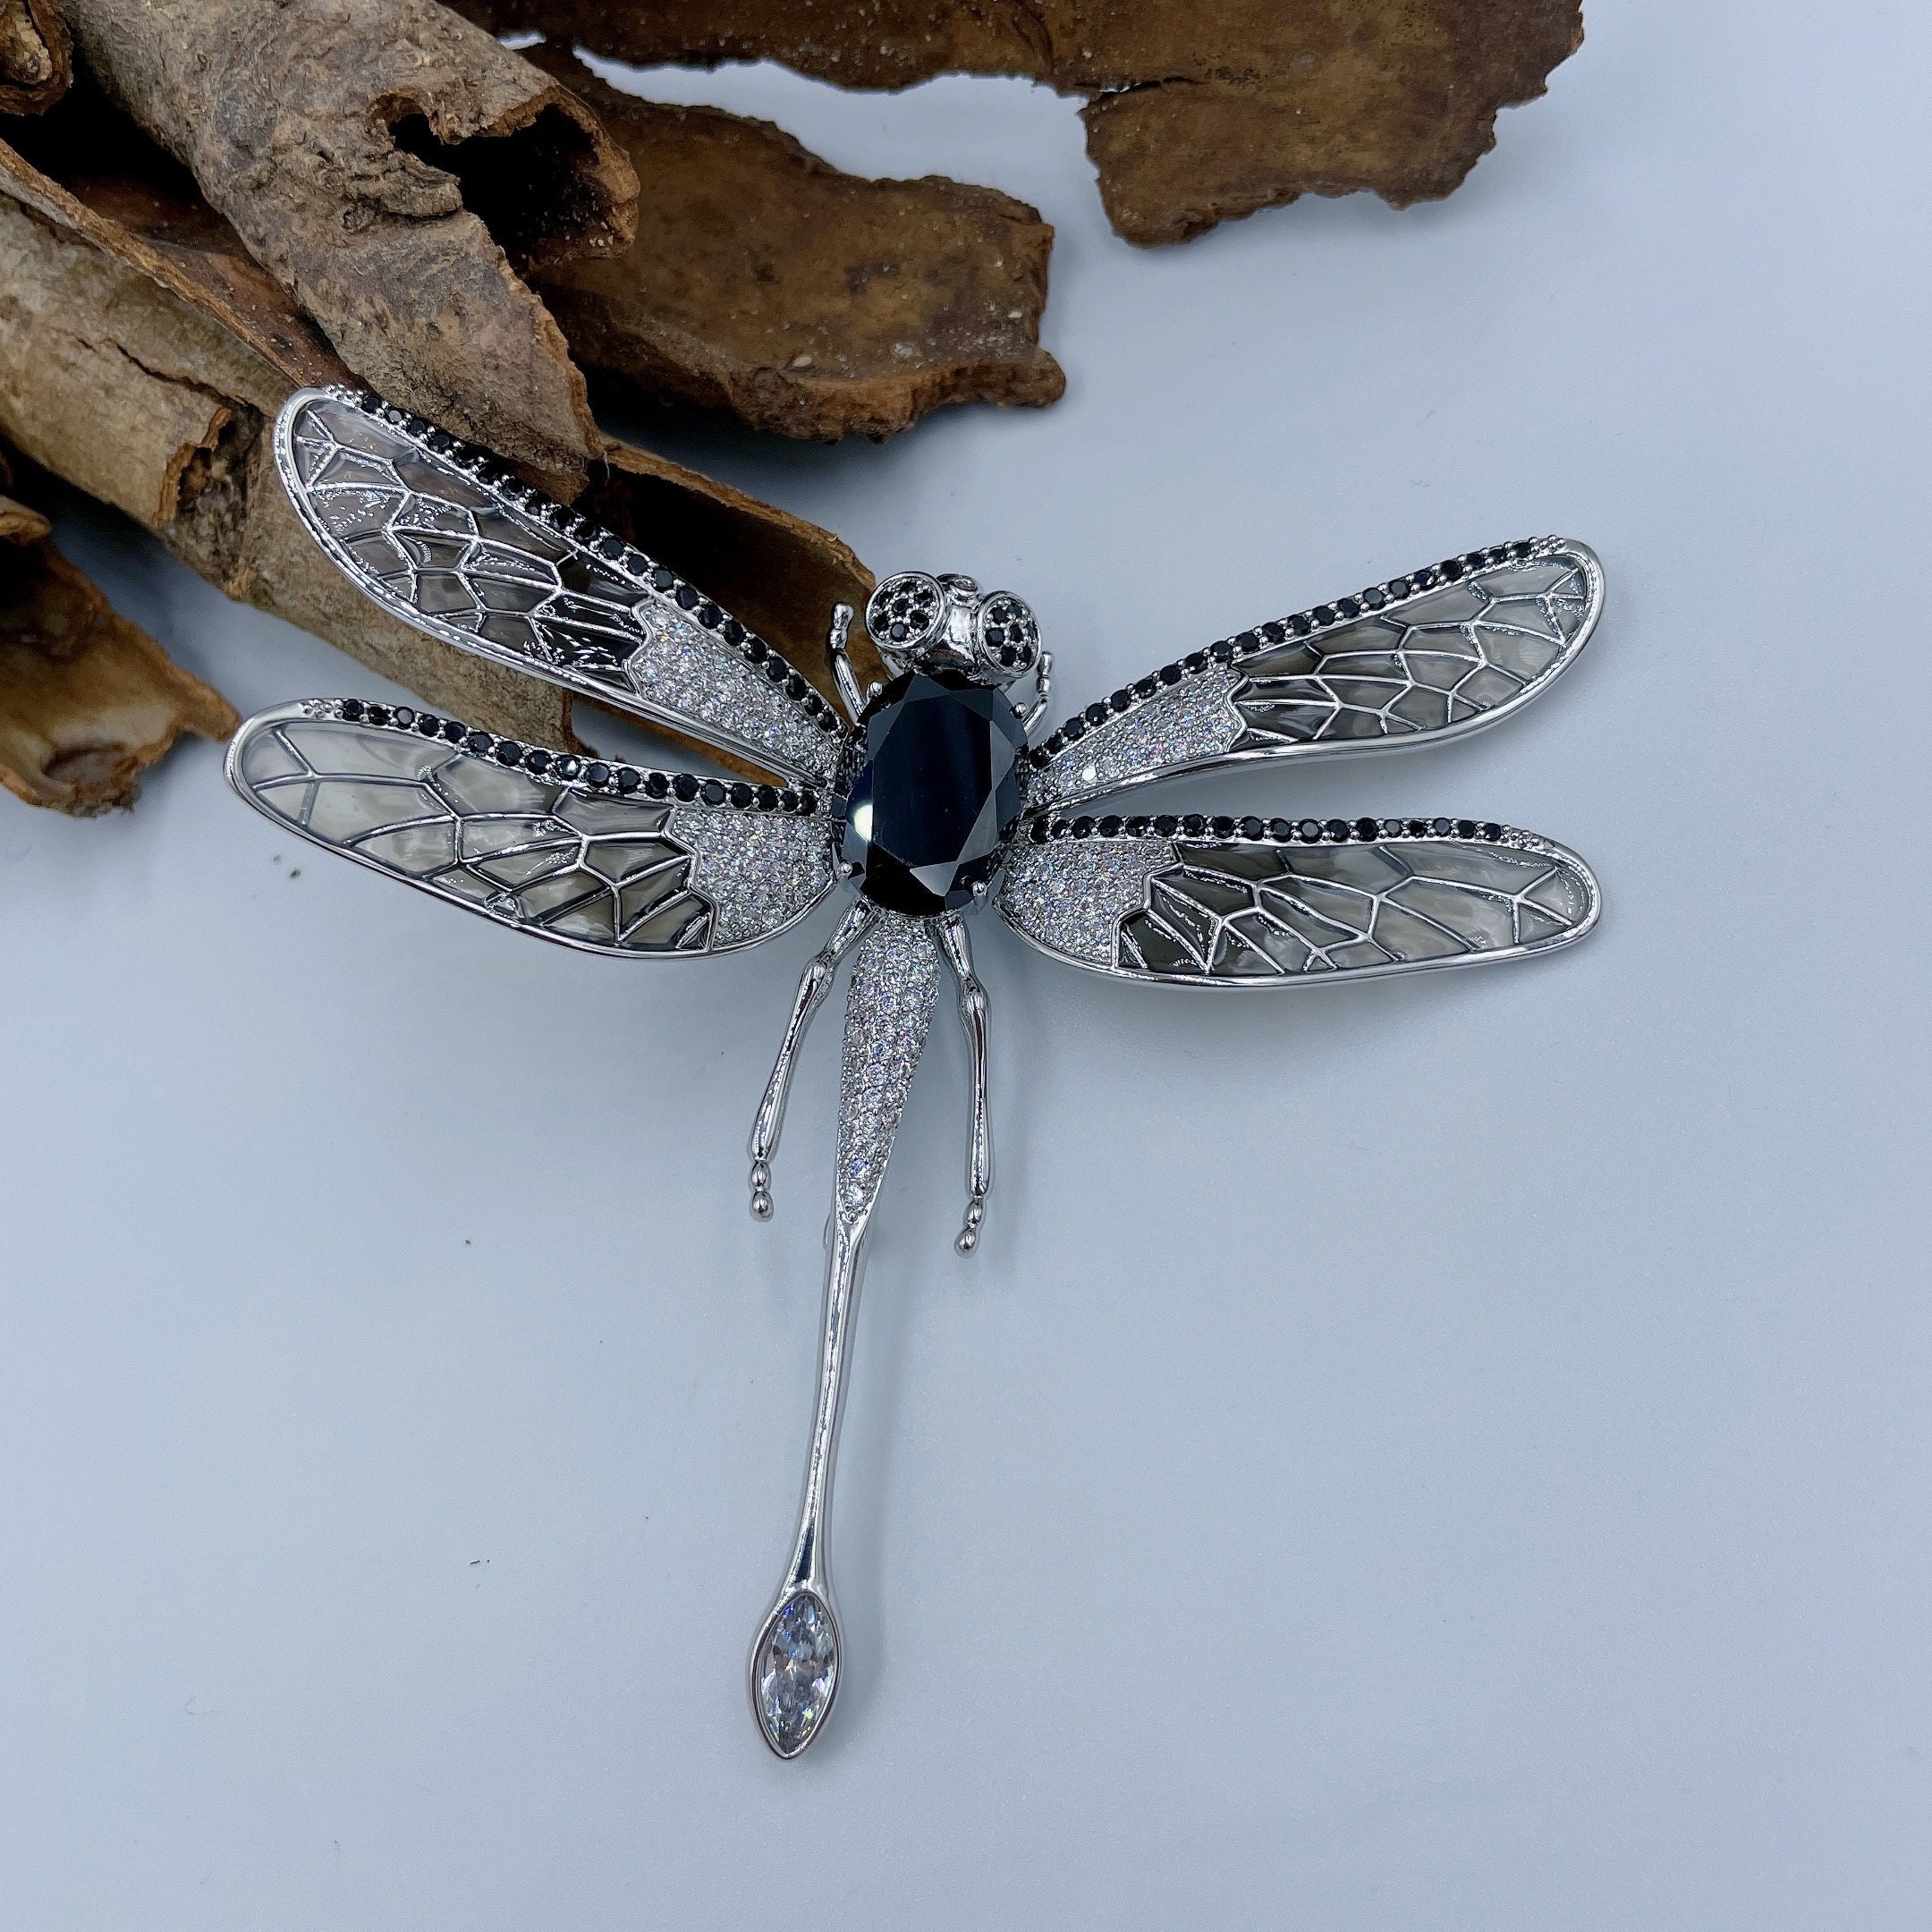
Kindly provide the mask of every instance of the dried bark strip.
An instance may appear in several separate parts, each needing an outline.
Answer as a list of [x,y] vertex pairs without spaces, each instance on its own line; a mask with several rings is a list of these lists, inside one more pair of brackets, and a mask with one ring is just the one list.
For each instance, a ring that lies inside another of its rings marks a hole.
[[64,95],[72,79],[71,39],[54,0],[0,0],[0,115],[30,115],[44,112]]
[[754,428],[830,441],[848,433],[890,436],[941,404],[970,401],[1044,406],[1063,393],[1064,375],[1038,343],[1053,232],[1034,209],[1000,192],[931,176],[917,181],[871,181],[841,173],[774,125],[707,108],[651,104],[608,87],[555,43],[526,55],[585,100],[621,145],[644,183],[636,246],[614,258],[567,264],[538,278],[549,306],[580,361],[614,371],[648,394],[733,412]]
[[1084,98],[1083,119],[1105,204],[1116,231],[1139,244],[1165,243],[1301,195],[1372,191],[1398,207],[1450,193],[1494,143],[1496,111],[1542,94],[1546,73],[1581,44],[1580,0],[1038,0],[992,9],[970,0],[883,0],[843,10],[800,0],[455,0],[491,30],[536,30],[639,64],[771,59],[844,87],[899,89],[950,71],[1024,75]]
[[141,776],[184,732],[224,739],[240,720],[220,694],[173,663],[152,638],[111,610],[100,591],[53,547],[45,517],[9,497],[0,496],[0,784],[30,804],[85,817],[132,803]]
[[429,0],[65,0],[65,14],[89,69],[140,126],[191,172],[209,206],[230,222],[247,250],[300,303],[352,369],[384,394],[527,466],[563,494],[573,494],[597,449],[597,430],[561,332],[519,272],[622,246],[631,235],[637,181],[624,157],[582,105],[491,38]]

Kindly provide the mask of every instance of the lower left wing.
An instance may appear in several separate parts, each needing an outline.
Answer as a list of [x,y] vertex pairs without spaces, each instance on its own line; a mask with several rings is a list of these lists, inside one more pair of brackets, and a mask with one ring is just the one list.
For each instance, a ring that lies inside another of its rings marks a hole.
[[289,705],[256,716],[234,735],[226,764],[231,784],[258,809],[311,842],[511,928],[585,950],[628,957],[702,955],[739,949],[784,931],[806,916],[829,892],[835,877],[831,817],[815,792],[647,770],[527,746],[410,708],[349,700]]

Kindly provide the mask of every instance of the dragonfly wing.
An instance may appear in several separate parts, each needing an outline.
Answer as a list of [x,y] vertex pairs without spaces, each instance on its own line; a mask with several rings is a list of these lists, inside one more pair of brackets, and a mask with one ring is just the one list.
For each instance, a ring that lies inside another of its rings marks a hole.
[[443,640],[754,760],[775,774],[826,783],[847,735],[834,708],[767,644],[699,590],[618,537],[516,481],[488,456],[368,394],[309,389],[291,396],[276,419],[275,460],[294,506],[317,541],[360,589],[393,615]]
[[1120,977],[1175,984],[1236,987],[1293,985],[1530,956],[1572,943],[1590,930],[1601,905],[1596,880],[1578,856],[1544,838],[1497,826],[1443,819],[1291,826],[1284,820],[1106,819],[1111,836],[1085,817],[1071,823],[1058,815],[1033,820],[1017,837],[1002,874],[999,910],[1020,936],[1058,959]]
[[1603,569],[1587,546],[1554,537],[1471,554],[1215,643],[1090,706],[1064,724],[1034,751],[1033,806],[1063,805],[1203,768],[1253,759],[1435,743],[1497,722],[1545,689],[1584,647],[1602,610]]
[[[237,791],[266,815],[314,843],[518,930],[601,953],[638,957],[717,953],[752,945],[793,926],[825,897],[835,879],[831,820],[818,795],[595,764],[509,742],[409,711],[318,701],[279,708],[249,719],[232,741],[226,771]],[[381,723],[343,714],[375,710]]]

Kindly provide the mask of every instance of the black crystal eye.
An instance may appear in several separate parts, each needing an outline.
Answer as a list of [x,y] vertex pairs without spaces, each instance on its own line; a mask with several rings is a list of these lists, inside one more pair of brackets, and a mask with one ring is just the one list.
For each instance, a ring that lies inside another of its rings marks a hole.
[[945,596],[935,578],[921,572],[900,572],[881,580],[869,598],[865,616],[866,628],[876,642],[885,644],[898,651],[911,651],[936,633],[943,620]]
[[1017,676],[1030,669],[1038,657],[1039,641],[1036,619],[1026,602],[1008,591],[995,591],[982,597],[974,619],[980,660],[990,667],[995,666],[1006,677]]

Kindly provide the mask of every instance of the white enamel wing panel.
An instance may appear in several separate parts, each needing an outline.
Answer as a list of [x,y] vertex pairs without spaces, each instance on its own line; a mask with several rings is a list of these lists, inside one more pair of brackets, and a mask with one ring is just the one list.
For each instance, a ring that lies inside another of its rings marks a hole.
[[830,706],[773,652],[716,603],[621,539],[506,475],[485,454],[374,398],[336,390],[308,390],[289,398],[275,423],[275,461],[294,506],[318,544],[363,593],[392,614],[442,640],[751,758],[774,772],[826,782],[835,769],[845,733]]

